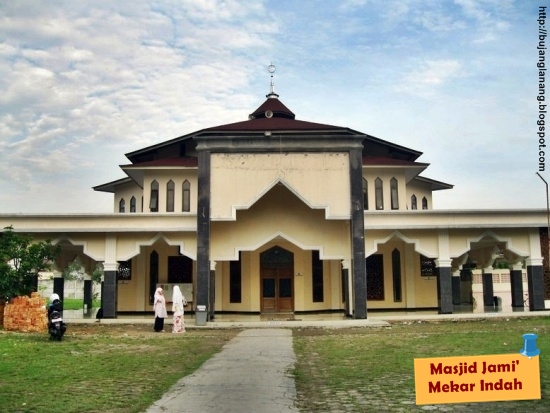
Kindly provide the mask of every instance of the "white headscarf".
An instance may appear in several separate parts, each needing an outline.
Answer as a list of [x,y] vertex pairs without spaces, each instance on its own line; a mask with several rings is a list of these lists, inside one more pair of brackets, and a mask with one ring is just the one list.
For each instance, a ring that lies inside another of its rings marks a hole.
[[158,289],[157,287],[154,297],[153,306],[155,306],[156,302],[159,301],[160,301],[161,294],[163,290],[159,287]]
[[172,311],[174,311],[179,310],[183,312],[184,306],[184,298],[179,287],[177,285],[173,287],[173,291],[172,302],[173,302],[172,307]]

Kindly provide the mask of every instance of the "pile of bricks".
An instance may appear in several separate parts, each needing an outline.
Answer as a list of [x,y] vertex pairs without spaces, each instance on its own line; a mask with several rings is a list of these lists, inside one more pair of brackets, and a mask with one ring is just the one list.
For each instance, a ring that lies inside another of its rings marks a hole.
[[33,292],[30,298],[26,296],[16,297],[11,300],[6,306],[4,312],[4,329],[11,331],[34,332],[47,332],[47,320],[46,301],[39,293]]

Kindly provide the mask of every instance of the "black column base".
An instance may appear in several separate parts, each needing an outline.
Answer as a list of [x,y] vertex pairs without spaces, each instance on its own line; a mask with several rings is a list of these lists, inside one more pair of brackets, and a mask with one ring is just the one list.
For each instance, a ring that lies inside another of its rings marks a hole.
[[104,271],[104,279],[102,295],[102,300],[103,318],[117,318],[117,289],[118,285],[117,278],[117,271]]
[[461,278],[456,276],[451,276],[452,282],[452,295],[453,305],[461,305],[462,301],[461,296]]
[[437,286],[438,308],[438,314],[453,314],[453,297],[452,278],[451,267],[437,267]]
[[91,312],[93,304],[92,287],[92,280],[84,280],[84,288],[83,301],[84,307],[87,311],[85,312],[88,314]]
[[63,302],[64,296],[64,278],[62,277],[56,277],[54,278],[53,279],[53,293],[57,294],[62,302]]
[[482,273],[483,296],[483,303],[485,307],[495,307],[494,299],[494,295],[493,282],[492,273]]
[[511,302],[512,307],[517,308],[523,308],[524,306],[523,278],[522,274],[522,270],[510,270],[511,294]]
[[545,310],[544,287],[544,272],[542,266],[527,266],[528,291],[529,295],[529,311],[541,311]]

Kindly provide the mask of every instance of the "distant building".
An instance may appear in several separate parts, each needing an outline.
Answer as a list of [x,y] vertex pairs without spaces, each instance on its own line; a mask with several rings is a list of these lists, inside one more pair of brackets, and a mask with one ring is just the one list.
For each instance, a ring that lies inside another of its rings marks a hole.
[[[480,270],[484,301],[476,305],[493,306],[493,269],[496,260],[509,268],[511,306],[523,307],[527,293],[529,309],[542,311],[550,298],[548,274],[544,272],[543,250],[547,255],[546,210],[434,210],[432,191],[452,189],[451,185],[421,175],[430,165],[416,161],[422,153],[348,128],[298,120],[273,91],[273,82],[266,100],[244,121],[205,129],[128,153],[129,164],[120,166],[126,177],[97,186],[93,189],[114,194],[114,214],[0,215],[0,223],[41,238],[50,238],[64,247],[58,266],[62,269],[78,256],[89,274],[99,262],[104,268],[103,317],[112,318],[121,312],[149,312],[156,285],[161,284],[168,290],[175,284],[180,284],[193,307],[204,305],[211,319],[220,313],[338,312],[361,319],[374,309],[437,309],[441,313],[452,313],[455,305],[472,303],[472,269]],[[528,288],[524,292],[524,275]]]

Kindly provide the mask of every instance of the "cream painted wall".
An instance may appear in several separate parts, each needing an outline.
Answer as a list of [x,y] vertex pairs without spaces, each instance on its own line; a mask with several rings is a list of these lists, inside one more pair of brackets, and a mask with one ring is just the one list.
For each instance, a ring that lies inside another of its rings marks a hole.
[[[373,309],[394,308],[414,308],[437,307],[437,286],[435,277],[428,279],[420,275],[420,255],[414,251],[414,245],[406,243],[400,240],[393,239],[386,243],[379,245],[376,254],[383,254],[384,276],[384,300],[368,300],[367,304],[367,308]],[[400,252],[401,272],[402,301],[394,301],[394,291],[392,257],[392,253],[395,248]]]
[[367,180],[368,186],[368,210],[376,210],[375,182],[377,178],[381,178],[383,185],[383,210],[392,210],[391,203],[391,193],[390,182],[392,178],[396,178],[398,185],[398,193],[399,209],[401,210],[406,209],[407,200],[406,199],[406,192],[405,173],[402,168],[381,168],[374,170],[370,168],[363,168],[363,178]]
[[138,185],[134,182],[122,184],[117,186],[115,191],[114,198],[113,212],[119,212],[119,204],[121,199],[125,199],[125,213],[130,213],[130,209],[131,201],[132,196],[136,198],[136,212],[142,212],[142,207],[143,189]]
[[298,196],[312,208],[322,208],[326,210],[326,217],[330,219],[340,219],[349,218],[350,210],[349,161],[347,153],[287,153],[283,154],[213,154],[211,158],[211,220],[236,220],[236,210],[249,208],[278,182],[283,182]]
[[422,210],[422,201],[423,197],[426,197],[428,204],[428,208],[429,210],[433,209],[431,185],[423,182],[413,180],[406,186],[406,199],[404,200],[406,203],[406,209],[412,209],[411,199],[412,195],[415,195],[417,199],[417,210]]
[[[377,254],[383,254],[384,286],[384,300],[367,300],[367,308],[377,309],[380,308],[406,308],[406,296],[404,288],[404,281],[406,276],[403,263],[404,257],[404,246],[402,242],[394,241],[383,245],[379,245]],[[392,252],[396,248],[401,252],[401,275],[402,297],[402,301],[394,301],[394,288],[392,268]],[[367,282],[367,292],[369,287]]]
[[282,237],[294,243],[303,249],[320,249],[322,259],[336,258],[341,259],[349,259],[350,243],[349,226],[347,221],[335,220],[326,220],[322,210],[312,210],[282,185],[277,185],[246,211],[238,211],[236,222],[212,222],[211,227],[211,249],[212,259],[216,261],[224,261],[238,258],[238,250],[256,250],[275,237]]
[[[163,239],[159,239],[153,245],[140,247],[140,254],[132,259],[132,279],[126,283],[118,282],[118,311],[152,311],[152,307],[149,303],[150,262],[150,254],[155,250],[159,256],[159,276],[158,283],[168,283],[168,256],[179,256],[179,248],[176,246],[170,246]],[[196,268],[194,264],[193,269],[193,281],[195,284],[196,276]],[[187,300],[194,301],[194,297]]]
[[424,308],[437,307],[438,303],[437,296],[437,281],[436,277],[422,277],[420,271],[420,255],[416,253],[414,255],[414,263],[412,266],[412,273],[414,277],[415,287],[415,304],[409,308]]
[[140,253],[142,246],[150,245],[161,242],[171,246],[176,246],[182,254],[196,260],[196,253],[197,241],[195,232],[176,232],[168,234],[152,233],[122,233],[117,235],[117,261],[125,261]]
[[174,213],[182,213],[182,198],[183,194],[182,185],[185,180],[190,181],[190,192],[191,196],[190,203],[190,213],[196,213],[198,188],[197,169],[183,169],[162,169],[146,170],[144,177],[143,200],[144,212],[150,212],[149,208],[151,196],[151,184],[155,179],[159,185],[159,212],[166,212],[166,204],[167,184],[171,179],[175,185],[174,208]]
[[[498,228],[494,229],[488,228],[474,228],[470,229],[454,229],[449,231],[451,257],[460,256],[471,248],[471,244],[481,241],[505,242],[509,250],[521,256],[531,256],[531,247],[529,233],[525,228]],[[536,245],[537,251],[533,252],[540,254],[540,245]],[[538,229],[534,229],[538,233]]]
[[[285,240],[279,239],[267,243],[257,250],[242,253],[241,269],[242,303],[229,303],[229,262],[226,261],[216,267],[216,311],[259,312],[261,308],[260,296],[261,292],[260,281],[260,254],[265,251],[275,246],[279,246],[293,253],[294,257],[294,311],[314,311],[334,309],[339,309],[343,307],[342,303],[335,297],[341,297],[340,263],[333,261],[327,261],[323,262],[324,278],[324,302],[313,303],[312,290],[312,280],[311,251],[303,250],[297,246]],[[217,294],[218,290],[223,291],[220,298]]]
[[[438,247],[437,230],[429,230],[421,229],[419,230],[369,230],[365,231],[365,247],[366,257],[372,254],[380,247],[377,247],[393,240],[401,240],[406,243],[414,245],[416,251],[430,258],[438,258]],[[368,221],[368,215],[365,216],[365,221]]]

